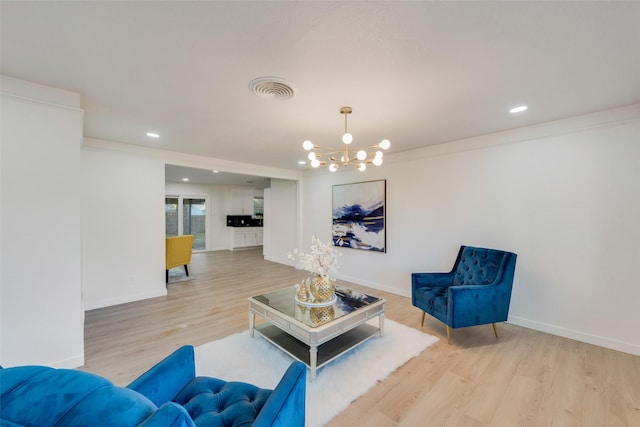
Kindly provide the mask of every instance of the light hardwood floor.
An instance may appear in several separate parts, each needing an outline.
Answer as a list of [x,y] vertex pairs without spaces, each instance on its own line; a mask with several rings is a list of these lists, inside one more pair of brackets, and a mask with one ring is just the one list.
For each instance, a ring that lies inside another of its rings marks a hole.
[[[500,338],[496,340],[490,325],[452,331],[453,345],[447,345],[445,326],[427,315],[424,327],[420,326],[421,311],[411,306],[410,299],[340,281],[342,286],[364,290],[387,299],[386,317],[440,338],[437,343],[407,363],[355,402],[331,422],[330,426],[556,426],[640,426],[640,357],[627,354],[507,324],[498,324]],[[170,285],[166,296],[86,312],[85,333],[85,349],[86,365],[81,369],[103,375],[119,385],[125,385],[182,344],[198,345],[248,329],[247,297],[293,284],[306,276],[304,272],[262,259],[261,250],[223,251],[194,254],[189,270],[194,280]]]

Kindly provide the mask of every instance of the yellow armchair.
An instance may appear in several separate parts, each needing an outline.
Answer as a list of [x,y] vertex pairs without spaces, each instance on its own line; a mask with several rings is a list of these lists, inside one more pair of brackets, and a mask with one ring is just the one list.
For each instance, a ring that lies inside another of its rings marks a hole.
[[190,263],[192,254],[192,247],[194,236],[192,235],[182,235],[184,236],[166,237],[166,283],[168,283],[169,277],[169,269],[180,266],[184,266],[186,275],[189,276],[187,265]]

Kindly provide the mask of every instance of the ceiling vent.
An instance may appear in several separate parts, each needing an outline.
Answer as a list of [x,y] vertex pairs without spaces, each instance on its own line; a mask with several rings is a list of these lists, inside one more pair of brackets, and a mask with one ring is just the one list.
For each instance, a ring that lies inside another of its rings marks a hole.
[[252,92],[260,97],[273,99],[286,100],[293,98],[296,93],[296,89],[293,84],[283,79],[275,77],[259,77],[250,82],[249,87]]

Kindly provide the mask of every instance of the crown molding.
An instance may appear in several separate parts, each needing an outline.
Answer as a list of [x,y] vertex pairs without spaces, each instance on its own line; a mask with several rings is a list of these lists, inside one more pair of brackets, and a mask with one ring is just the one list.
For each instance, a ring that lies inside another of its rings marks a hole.
[[468,151],[481,149],[508,144],[519,143],[570,134],[640,122],[640,103],[625,106],[538,124],[460,140],[426,147],[385,156],[385,163],[405,162],[425,158],[435,157]]

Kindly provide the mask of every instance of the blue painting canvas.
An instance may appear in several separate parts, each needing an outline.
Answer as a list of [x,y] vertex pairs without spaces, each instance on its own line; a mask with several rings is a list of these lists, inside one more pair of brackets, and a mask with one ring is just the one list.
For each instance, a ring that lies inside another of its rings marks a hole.
[[385,208],[386,190],[386,180],[379,180],[359,183],[337,185],[333,185],[333,214],[332,239],[335,246],[382,252],[386,252]]

